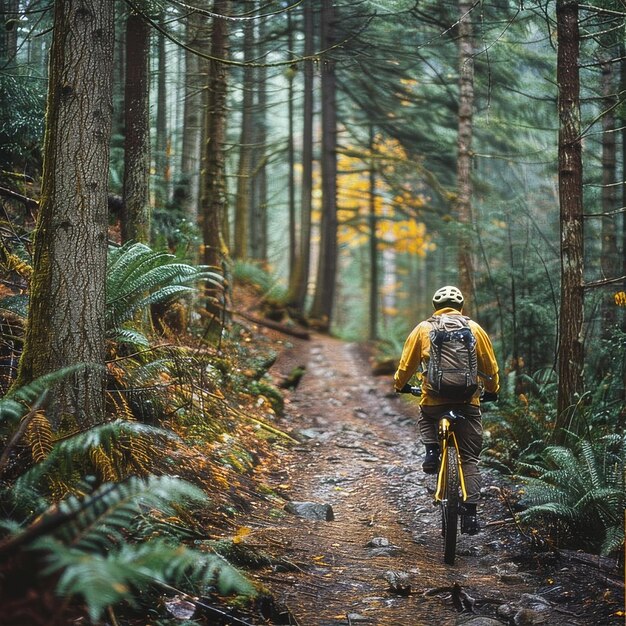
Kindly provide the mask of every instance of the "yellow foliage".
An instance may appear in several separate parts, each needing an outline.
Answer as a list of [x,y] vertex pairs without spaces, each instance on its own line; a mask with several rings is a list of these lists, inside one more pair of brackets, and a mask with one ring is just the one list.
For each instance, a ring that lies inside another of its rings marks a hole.
[[252,528],[245,526],[241,526],[237,531],[233,537],[232,541],[236,544],[241,543],[245,540],[248,535],[252,532]]
[[409,167],[409,176],[414,173],[414,166],[409,165],[406,152],[398,141],[384,138],[379,135],[375,139],[372,152],[348,149],[338,156],[339,183],[337,200],[338,210],[338,241],[340,246],[356,248],[366,245],[370,237],[370,223],[372,211],[376,219],[376,235],[386,248],[415,255],[424,256],[434,247],[426,230],[425,224],[415,219],[398,219],[398,209],[402,209],[402,215],[416,215],[430,200],[413,186],[421,181],[407,182],[399,189],[392,189],[387,181],[387,176],[376,175],[374,194],[372,199],[370,172],[373,161],[378,171],[388,175],[397,174],[399,169]]
[[103,448],[100,446],[90,450],[90,458],[99,475],[104,482],[116,482],[119,478],[114,468],[112,460],[105,452]]
[[30,448],[33,461],[36,463],[43,461],[49,454],[53,446],[53,432],[49,421],[43,411],[37,411],[30,420],[25,431],[25,440]]
[[614,301],[616,305],[622,307],[626,307],[626,292],[622,291],[621,291],[614,294]]

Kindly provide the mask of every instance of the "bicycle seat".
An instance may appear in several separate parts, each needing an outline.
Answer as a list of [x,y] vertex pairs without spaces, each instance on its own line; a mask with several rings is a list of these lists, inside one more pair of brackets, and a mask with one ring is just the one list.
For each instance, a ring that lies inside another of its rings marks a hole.
[[458,414],[451,410],[446,413],[445,417],[449,418],[451,422],[454,422],[463,419],[465,419],[463,415]]

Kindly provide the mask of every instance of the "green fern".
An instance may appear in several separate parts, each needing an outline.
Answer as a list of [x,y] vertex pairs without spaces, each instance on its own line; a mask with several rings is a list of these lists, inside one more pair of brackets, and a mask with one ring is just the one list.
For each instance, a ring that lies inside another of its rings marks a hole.
[[522,514],[522,519],[530,523],[541,521],[560,524],[565,528],[569,537],[607,554],[622,546],[624,542],[623,516],[626,503],[626,488],[625,469],[626,437],[614,435],[601,438],[597,443],[579,439],[576,449],[555,446],[546,448],[543,457],[543,463],[521,465],[526,488],[523,501],[528,507]]
[[47,567],[42,574],[60,572],[57,590],[63,596],[82,596],[87,604],[90,616],[95,622],[106,608],[145,590],[156,583],[194,585],[193,591],[204,592],[209,585],[217,585],[221,593],[255,594],[254,587],[218,555],[204,553],[158,539],[139,544],[127,543],[138,520],[152,516],[153,512],[171,513],[175,502],[206,502],[206,496],[201,490],[179,479],[153,476],[145,480],[133,477],[121,483],[103,485],[93,493],[83,498],[71,496],[60,503],[58,509],[66,520],[56,531],[31,542],[29,547],[46,552]]
[[[194,285],[202,281],[221,286],[222,277],[204,266],[194,266],[178,262],[175,256],[167,253],[154,251],[144,244],[130,242],[119,248],[111,248],[109,252],[109,265],[107,273],[107,303],[106,320],[109,337],[121,337],[126,340],[132,340],[132,336],[123,326],[124,322],[129,322],[137,312],[157,303],[167,302],[195,291]],[[136,336],[140,343],[145,343],[142,337]]]

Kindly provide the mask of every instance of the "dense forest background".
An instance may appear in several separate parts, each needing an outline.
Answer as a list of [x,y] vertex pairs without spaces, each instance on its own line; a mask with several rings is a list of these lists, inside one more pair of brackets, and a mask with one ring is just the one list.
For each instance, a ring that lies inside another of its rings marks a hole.
[[[571,1],[253,0],[0,0],[0,139],[2,387],[3,550],[11,554],[66,522],[133,499],[128,492],[157,500],[201,498],[199,490],[168,475],[150,448],[176,432],[190,445],[209,441],[220,458],[242,473],[250,461],[241,442],[227,444],[222,431],[240,423],[242,441],[251,435],[231,393],[254,395],[269,412],[280,410],[280,394],[263,379],[266,355],[250,354],[235,318],[233,284],[254,285],[267,318],[294,332],[306,327],[375,345],[381,360],[397,358],[407,332],[431,311],[430,296],[441,284],[458,284],[467,296],[467,312],[490,332],[503,373],[501,411],[491,416],[488,461],[503,472],[524,474],[530,482],[525,515],[552,528],[564,542],[612,555],[623,548],[626,307],[626,95],[625,5],[618,0],[583,4]],[[57,538],[37,547],[54,552],[57,570],[71,572],[77,549]],[[86,597],[94,617],[125,594]],[[87,593],[70,573],[61,579],[67,593]],[[197,576],[214,576],[216,565],[206,554]],[[174,558],[172,545],[162,541],[160,562]],[[181,573],[195,557],[179,554]],[[229,582],[246,587],[234,571]],[[187,479],[199,472],[190,460]],[[125,521],[137,510],[122,507]],[[133,483],[135,474],[153,477]]]

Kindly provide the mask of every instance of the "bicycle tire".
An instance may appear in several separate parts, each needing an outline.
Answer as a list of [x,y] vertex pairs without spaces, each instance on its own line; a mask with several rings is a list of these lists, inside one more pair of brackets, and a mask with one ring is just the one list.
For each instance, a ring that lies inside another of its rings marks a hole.
[[458,527],[459,487],[459,462],[456,448],[452,445],[448,445],[446,462],[445,467],[444,486],[445,492],[441,504],[443,538],[444,546],[444,562],[449,565],[453,565],[455,561]]

